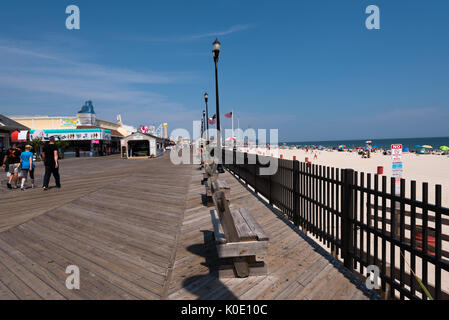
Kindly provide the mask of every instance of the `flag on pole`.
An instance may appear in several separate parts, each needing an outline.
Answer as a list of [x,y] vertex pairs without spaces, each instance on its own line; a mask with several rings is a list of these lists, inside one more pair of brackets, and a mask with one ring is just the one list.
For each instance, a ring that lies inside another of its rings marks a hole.
[[224,116],[228,118],[232,118],[233,114],[232,110],[231,112],[225,114]]
[[214,125],[216,122],[216,114],[214,114],[214,116],[208,119],[209,124]]

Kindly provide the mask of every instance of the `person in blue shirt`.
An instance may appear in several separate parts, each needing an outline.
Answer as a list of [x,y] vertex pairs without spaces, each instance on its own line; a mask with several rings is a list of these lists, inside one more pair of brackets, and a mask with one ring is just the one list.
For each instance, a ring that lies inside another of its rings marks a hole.
[[21,190],[24,191],[25,189],[24,185],[26,180],[29,172],[30,176],[31,182],[33,190],[35,188],[34,181],[34,171],[35,165],[33,159],[33,154],[31,151],[31,146],[26,144],[25,148],[25,152],[22,152],[20,157],[21,161],[22,178],[21,185]]

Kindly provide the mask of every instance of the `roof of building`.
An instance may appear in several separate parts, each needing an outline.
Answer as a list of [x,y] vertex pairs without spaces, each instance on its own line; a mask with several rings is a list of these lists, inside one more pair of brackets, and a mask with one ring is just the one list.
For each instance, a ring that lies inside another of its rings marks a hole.
[[29,130],[29,128],[7,117],[1,114],[0,115],[0,129],[9,130],[7,131],[24,130]]
[[138,135],[146,137],[148,139],[152,138],[153,139],[157,139],[155,140],[161,141],[166,140],[166,139],[158,137],[148,133],[136,132],[135,132],[123,138],[126,140],[131,139],[131,137]]
[[77,129],[98,129],[109,130],[111,132],[111,136],[120,137],[125,137],[119,131],[112,129],[107,129],[102,127],[94,126],[77,126]]
[[92,102],[93,101],[86,101],[85,106],[84,104],[79,112],[78,110],[78,113],[89,114],[95,114],[94,108]]

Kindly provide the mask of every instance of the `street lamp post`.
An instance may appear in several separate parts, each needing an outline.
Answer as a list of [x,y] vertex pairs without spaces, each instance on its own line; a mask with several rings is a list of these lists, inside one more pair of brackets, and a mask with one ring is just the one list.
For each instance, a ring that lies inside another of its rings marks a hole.
[[[215,78],[216,100],[216,113],[217,121],[216,125],[218,137],[217,142],[217,150],[221,156],[221,143],[222,139],[220,123],[219,102],[218,78],[218,76],[217,66],[221,47],[221,43],[220,43],[217,38],[213,43],[213,48],[212,52],[214,60],[215,68]],[[217,168],[218,172],[223,173],[224,171],[221,163],[220,162],[217,166]]]
[[204,97],[206,106],[206,144],[210,143],[209,142],[209,124],[208,107],[208,92],[204,93]]
[[206,129],[206,125],[205,121],[206,121],[205,115],[206,113],[203,109],[202,116],[202,134],[201,138],[202,138]]
[[203,138],[205,127],[205,122],[204,124],[205,118],[205,113],[204,109],[202,113],[201,126],[201,135],[199,139],[200,144],[201,156],[201,164],[203,165],[204,158],[203,155],[204,143]]

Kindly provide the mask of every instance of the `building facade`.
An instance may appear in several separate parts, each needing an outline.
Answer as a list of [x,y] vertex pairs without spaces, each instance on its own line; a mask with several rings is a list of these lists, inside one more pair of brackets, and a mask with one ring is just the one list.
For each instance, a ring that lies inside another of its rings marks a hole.
[[128,126],[124,126],[119,115],[117,123],[99,119],[97,118],[92,101],[87,101],[77,113],[76,116],[12,116],[11,119],[31,129],[30,139],[39,138],[46,142],[52,135],[62,141],[66,141],[64,151],[65,156],[94,156],[111,154],[120,152],[120,139],[131,134]]

